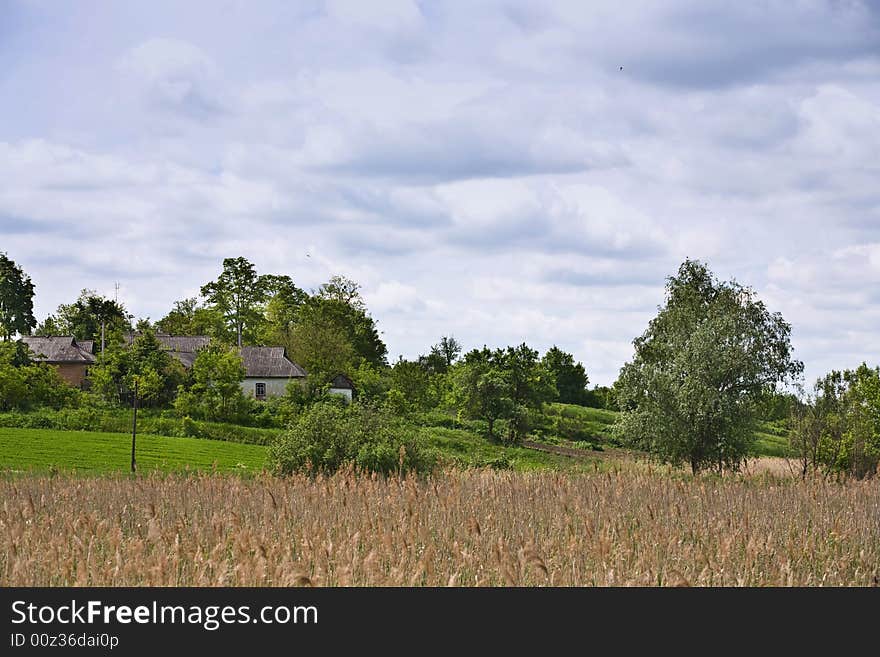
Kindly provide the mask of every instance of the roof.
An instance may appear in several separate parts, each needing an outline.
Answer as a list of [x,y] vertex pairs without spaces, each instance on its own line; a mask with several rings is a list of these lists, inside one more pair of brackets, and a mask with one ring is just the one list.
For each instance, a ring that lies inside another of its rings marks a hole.
[[[193,354],[210,343],[210,338],[207,336],[175,336],[156,332],[155,337],[165,350],[173,352],[177,352],[189,354]],[[126,335],[126,343],[130,345],[139,334],[130,333]]]
[[331,381],[331,387],[338,389],[354,389],[354,385],[352,381],[349,377],[344,374],[340,373],[335,376]]
[[56,364],[82,364],[86,365],[95,363],[95,357],[92,353],[93,346],[92,341],[84,341],[79,344],[73,336],[26,336],[21,339],[34,355],[34,360]]
[[289,360],[286,356],[284,347],[241,347],[240,352],[246,372],[246,377],[277,378],[301,378],[307,376],[303,368]]

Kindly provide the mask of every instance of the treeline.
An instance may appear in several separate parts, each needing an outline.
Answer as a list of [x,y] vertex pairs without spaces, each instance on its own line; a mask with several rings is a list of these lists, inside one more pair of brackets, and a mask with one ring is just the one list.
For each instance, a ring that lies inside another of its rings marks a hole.
[[[258,426],[285,426],[311,405],[325,398],[330,379],[341,372],[352,378],[359,401],[384,408],[400,418],[437,411],[466,420],[484,421],[489,438],[517,442],[530,430],[545,402],[558,401],[575,404],[609,403],[608,389],[589,390],[586,369],[570,355],[555,346],[543,355],[524,344],[498,349],[480,348],[465,353],[455,337],[445,336],[418,358],[387,363],[387,350],[356,282],[337,275],[310,293],[298,287],[289,276],[257,273],[255,266],[244,258],[225,259],[219,276],[201,287],[201,297],[181,300],[156,323],[146,319],[135,320],[122,303],[86,290],[37,325],[32,314],[33,285],[18,285],[18,295],[30,313],[4,334],[68,335],[96,344],[97,362],[89,371],[90,393],[69,392],[53,405],[102,404],[121,407],[130,405],[136,382],[141,406],[174,409],[181,417]],[[236,348],[249,345],[275,345],[285,347],[289,356],[309,373],[304,386],[293,382],[284,396],[259,402],[243,394],[240,384],[246,374]],[[187,369],[160,344],[156,332],[180,336],[209,336],[212,343],[198,352],[191,368]],[[17,361],[7,358],[11,366],[23,365],[28,359],[19,342]],[[20,280],[29,282],[28,277],[10,262]],[[9,400],[8,407],[22,406],[20,401]],[[48,376],[51,369],[38,368]]]
[[[387,349],[354,281],[337,276],[308,293],[286,276],[260,273],[244,258],[225,259],[220,276],[201,287],[201,297],[181,300],[160,321],[134,320],[122,304],[87,291],[39,324],[33,318],[33,285],[21,269],[0,253],[0,409],[92,405],[127,406],[135,381],[144,404],[171,410],[180,418],[263,427],[292,427],[274,453],[281,471],[308,463],[317,468],[333,469],[341,463],[418,469],[428,461],[418,457],[406,428],[438,417],[476,423],[489,439],[514,444],[528,435],[547,430],[586,443],[590,437],[573,434],[563,416],[546,412],[548,402],[558,401],[619,411],[612,440],[648,453],[662,461],[701,470],[737,471],[754,452],[758,421],[771,419],[778,430],[787,434],[805,477],[811,470],[862,477],[876,474],[880,460],[880,370],[863,364],[856,369],[830,373],[815,384],[810,394],[785,393],[802,380],[803,364],[792,354],[791,327],[779,313],[771,312],[752,289],[735,281],[719,281],[704,263],[687,259],[667,281],[665,302],[643,333],[634,340],[635,354],[612,387],[588,388],[587,371],[571,355],[555,347],[542,354],[527,345],[465,350],[453,336],[444,336],[417,358],[388,363]],[[85,394],[64,387],[50,369],[30,362],[25,350],[11,338],[35,331],[39,334],[65,334],[104,345],[91,372],[92,392]],[[236,347],[259,344],[284,346],[292,359],[308,371],[306,385],[291,384],[283,396],[259,402],[241,392],[244,369]],[[207,335],[212,340],[187,371],[161,347],[154,331],[184,336]],[[359,402],[346,410],[327,397],[328,381],[340,372],[353,379]],[[336,446],[317,460],[319,446],[329,441]],[[133,330],[138,334],[129,345],[125,336]]]

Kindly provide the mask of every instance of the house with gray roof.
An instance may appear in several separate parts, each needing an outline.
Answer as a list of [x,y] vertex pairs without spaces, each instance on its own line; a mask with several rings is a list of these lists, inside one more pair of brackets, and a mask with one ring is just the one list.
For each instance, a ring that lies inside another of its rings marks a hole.
[[292,380],[304,382],[306,377],[306,371],[297,364],[288,359],[284,347],[245,346],[240,348],[240,352],[246,373],[245,379],[240,383],[244,393],[260,400],[285,394],[288,383]]
[[91,340],[78,341],[72,336],[24,336],[22,340],[30,350],[32,360],[49,364],[56,368],[61,378],[74,386],[81,388],[85,387],[87,379],[88,368],[95,363],[94,344]]

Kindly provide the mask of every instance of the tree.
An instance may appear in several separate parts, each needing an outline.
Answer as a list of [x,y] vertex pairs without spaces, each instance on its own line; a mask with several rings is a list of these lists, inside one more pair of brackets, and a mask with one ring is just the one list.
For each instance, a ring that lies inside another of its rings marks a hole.
[[321,285],[316,293],[318,297],[324,299],[338,301],[351,307],[355,310],[364,312],[366,309],[363,299],[360,293],[361,286],[354,281],[346,277],[339,275],[334,275],[328,282]]
[[452,372],[453,399],[460,412],[466,417],[485,420],[487,424],[487,432],[490,439],[495,438],[494,429],[497,420],[511,417],[515,405],[510,395],[511,387],[508,375],[486,357],[484,353],[475,351],[464,362],[459,364]]
[[223,315],[215,309],[199,305],[197,298],[193,297],[174,302],[172,310],[164,317],[155,323],[156,329],[164,334],[179,336],[201,336],[205,335],[220,340],[225,340],[232,337],[225,324]]
[[269,449],[269,461],[277,474],[285,475],[297,472],[331,474],[348,465],[362,472],[372,472],[385,474],[430,471],[434,460],[431,454],[422,447],[420,436],[385,408],[357,402],[347,407],[332,399],[313,405],[302,413],[286,432],[277,437]]
[[339,299],[312,296],[298,309],[297,322],[307,323],[319,321],[326,326],[332,326],[343,333],[354,351],[357,366],[363,360],[377,367],[387,366],[387,347],[380,337],[375,322],[366,312]]
[[459,342],[453,337],[442,336],[439,343],[432,346],[428,355],[419,357],[419,362],[423,368],[432,373],[437,373],[441,374],[446,373],[455,362],[461,354],[462,348]]
[[5,253],[0,252],[0,337],[5,341],[11,340],[16,334],[28,336],[37,324],[33,314],[33,308],[34,286],[31,280],[15,262],[8,258]]
[[286,347],[293,360],[305,368],[308,375],[309,386],[315,393],[328,385],[332,377],[339,373],[349,373],[357,367],[357,357],[346,330],[331,318],[317,312],[303,313],[293,328]]
[[214,340],[211,344],[199,351],[193,363],[191,374],[192,384],[188,390],[180,389],[174,405],[178,414],[209,420],[230,421],[238,419],[246,409],[248,402],[241,388],[246,373],[241,356],[236,350],[228,348]]
[[37,331],[42,335],[71,335],[82,341],[91,340],[99,343],[102,352],[108,341],[116,343],[121,342],[123,333],[131,330],[131,316],[119,302],[105,298],[92,290],[84,289],[73,303],[59,305],[55,316],[50,315]]
[[266,305],[264,327],[260,339],[267,344],[288,344],[297,321],[300,309],[310,296],[295,284],[289,276],[270,276],[269,285],[271,292],[271,297]]
[[875,474],[880,462],[880,368],[870,368],[864,363],[855,370],[833,371],[815,382],[812,394],[793,411],[791,420],[790,443],[800,459],[803,477],[811,469],[815,471],[821,468],[829,473],[840,472],[861,478]]
[[545,369],[551,374],[558,391],[558,400],[563,403],[582,405],[587,405],[589,396],[587,388],[589,381],[584,366],[579,362],[575,363],[573,355],[565,352],[554,345],[543,357],[542,362]]
[[0,411],[17,410],[28,410],[40,406],[46,406],[58,409],[62,407],[76,404],[81,393],[62,380],[53,366],[43,363],[35,363],[30,360],[27,346],[22,341],[1,341],[0,346]]
[[792,358],[791,329],[779,313],[770,313],[751,289],[733,281],[720,283],[703,263],[687,259],[666,283],[666,302],[643,334],[634,340],[635,358],[623,367],[616,387],[622,412],[615,428],[619,438],[631,446],[647,450],[663,461],[679,464],[689,463],[693,472],[709,467],[737,469],[749,453],[753,440],[756,403],[780,383],[798,377],[804,366]]
[[529,410],[539,410],[544,403],[551,401],[558,395],[553,375],[538,359],[538,351],[530,348],[524,343],[516,347],[508,347],[504,350],[496,350],[491,357],[491,362],[495,363],[499,369],[507,374],[510,385],[510,397],[514,404],[509,425],[509,436],[512,443],[520,439],[529,431]]
[[147,330],[133,340],[130,346],[112,346],[99,356],[95,367],[90,369],[90,377],[93,389],[106,399],[127,404],[136,379],[138,383],[138,396],[144,403],[161,405],[169,403],[184,378],[183,366],[164,349],[152,330]]
[[255,266],[243,257],[223,259],[223,270],[216,281],[210,282],[201,287],[201,294],[215,310],[222,314],[228,325],[234,332],[236,343],[239,347],[246,341],[253,342],[263,320],[262,305],[269,297],[273,280],[271,277],[257,275]]

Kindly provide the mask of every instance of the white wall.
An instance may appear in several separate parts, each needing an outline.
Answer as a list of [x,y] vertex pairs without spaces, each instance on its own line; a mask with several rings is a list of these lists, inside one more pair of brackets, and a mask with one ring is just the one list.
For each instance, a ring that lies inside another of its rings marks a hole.
[[248,377],[243,380],[240,385],[244,393],[252,397],[255,397],[255,384],[259,382],[266,384],[266,397],[273,397],[282,396],[285,394],[288,382],[292,379],[284,378],[268,378]]
[[348,388],[332,388],[332,387],[328,390],[329,394],[334,394],[344,396],[348,402],[352,402],[352,390]]

